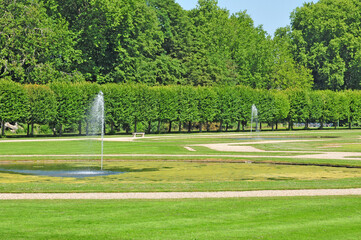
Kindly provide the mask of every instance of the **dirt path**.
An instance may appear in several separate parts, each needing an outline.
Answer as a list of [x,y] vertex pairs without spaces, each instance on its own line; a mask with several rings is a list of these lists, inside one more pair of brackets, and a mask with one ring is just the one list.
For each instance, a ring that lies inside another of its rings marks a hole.
[[361,196],[361,188],[356,189],[329,189],[307,190],[275,190],[253,191],[223,192],[169,192],[147,193],[18,193],[20,194],[12,193],[4,193],[0,194],[0,200],[24,200],[57,199],[191,199],[214,198],[242,198],[265,197],[284,197],[307,196]]

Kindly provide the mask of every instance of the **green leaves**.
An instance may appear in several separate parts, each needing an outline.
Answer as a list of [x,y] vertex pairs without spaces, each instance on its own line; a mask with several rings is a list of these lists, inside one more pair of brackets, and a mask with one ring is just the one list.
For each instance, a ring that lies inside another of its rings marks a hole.
[[0,79],[0,121],[4,122],[7,121],[9,122],[24,121],[27,115],[28,107],[28,97],[24,88],[22,85],[6,79]]
[[[59,17],[55,19],[48,16],[42,2],[36,0],[34,1],[0,1],[0,47],[2,50],[0,52],[0,77],[9,76],[15,81],[25,83],[46,83],[51,81],[55,78],[62,72],[71,72],[73,63],[80,61],[79,56],[79,51],[74,50],[74,36],[68,29],[68,23]],[[35,71],[39,69],[45,70],[46,74],[38,75]]]
[[355,75],[355,71],[359,73],[359,64],[357,68],[355,64],[358,60],[358,53],[361,49],[360,41],[361,39],[361,20],[358,13],[361,11],[361,6],[357,0],[321,0],[315,4],[306,4],[301,8],[297,8],[293,13],[291,17],[292,21],[292,31],[293,41],[296,47],[293,53],[300,64],[304,64],[311,69],[315,80],[315,89],[329,89],[333,90],[348,89],[360,89],[361,76]]

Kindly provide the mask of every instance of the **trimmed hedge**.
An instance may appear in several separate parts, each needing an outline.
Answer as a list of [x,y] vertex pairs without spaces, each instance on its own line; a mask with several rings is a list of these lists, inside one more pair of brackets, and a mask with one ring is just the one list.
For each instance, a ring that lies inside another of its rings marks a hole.
[[277,130],[277,123],[288,122],[291,129],[294,123],[305,123],[306,129],[309,123],[320,123],[321,129],[324,123],[333,123],[336,128],[338,122],[348,124],[350,128],[361,120],[361,91],[345,91],[339,92],[327,91],[309,91],[301,89],[290,89],[283,91],[267,91],[242,86],[228,87],[158,86],[154,87],[138,84],[133,85],[125,84],[110,84],[100,85],[93,83],[54,83],[47,85],[22,85],[3,79],[0,83],[0,121],[26,123],[32,126],[31,135],[33,131],[33,124],[49,125],[55,134],[61,135],[64,130],[81,134],[84,127],[88,125],[88,114],[93,100],[100,89],[104,93],[106,120],[109,133],[116,133],[124,129],[127,133],[131,131],[160,132],[171,132],[174,127],[173,123],[177,123],[179,132],[184,128],[190,132],[196,127],[199,131],[210,130],[210,125],[216,125],[219,131],[227,130],[232,126],[237,125],[237,131],[244,130],[251,118],[251,107],[254,103],[258,109],[258,121],[267,124]]

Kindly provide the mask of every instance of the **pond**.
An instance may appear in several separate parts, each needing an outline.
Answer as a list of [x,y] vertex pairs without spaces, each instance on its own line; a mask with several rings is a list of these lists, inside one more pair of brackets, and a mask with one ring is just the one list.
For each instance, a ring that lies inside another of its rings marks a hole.
[[142,169],[120,168],[115,168],[104,170],[100,170],[99,167],[89,167],[79,166],[72,164],[51,164],[47,163],[42,165],[36,164],[20,164],[0,165],[0,173],[8,173],[25,175],[48,176],[53,177],[74,178],[78,178],[93,177],[115,175],[122,174],[130,172],[139,172],[152,171],[156,171],[159,169],[149,168]]

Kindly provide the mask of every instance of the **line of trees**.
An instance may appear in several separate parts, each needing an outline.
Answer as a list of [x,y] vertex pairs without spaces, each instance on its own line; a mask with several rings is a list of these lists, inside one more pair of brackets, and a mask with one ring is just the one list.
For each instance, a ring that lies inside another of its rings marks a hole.
[[190,85],[194,86],[241,85],[265,89],[284,89],[291,87],[338,90],[353,89],[360,89],[361,74],[361,20],[359,14],[361,7],[359,0],[320,0],[316,3],[306,3],[291,14],[291,26],[278,29],[273,38],[259,26],[255,26],[251,17],[243,10],[233,14],[218,6],[218,0],[198,0],[198,6],[190,11],[185,10],[174,0],[16,0],[0,0],[0,77],[10,77],[14,82],[44,84],[56,81],[74,82],[83,81],[102,83],[141,83],[152,86],[159,85]]
[[160,86],[151,87],[143,84],[108,84],[100,85],[88,82],[78,83],[53,83],[45,85],[35,85],[31,84],[23,85],[2,78],[0,82],[0,116],[2,135],[4,135],[4,122],[18,122],[27,127],[28,135],[34,135],[34,125],[47,126],[54,131],[54,134],[61,135],[64,130],[84,134],[88,132],[89,116],[91,105],[96,95],[100,90],[104,93],[106,117],[105,117],[108,133],[114,133],[123,130],[127,132],[133,131],[160,132],[162,127],[167,126],[169,132],[176,129],[180,131],[185,128],[190,132],[196,127],[199,131],[209,131],[212,123],[217,125],[218,131],[227,131],[232,126],[237,126],[237,131],[244,130],[251,118],[251,107],[254,103],[258,109],[258,121],[266,124],[277,130],[277,124],[287,122],[292,130],[293,123],[305,123],[306,129],[310,122],[327,123],[333,123],[336,128],[338,121],[344,124],[348,123],[350,128],[361,120],[361,91],[351,90],[336,92],[325,90],[312,91],[300,89],[275,90],[271,91],[251,88],[246,86],[222,87]]

